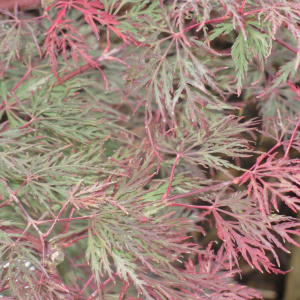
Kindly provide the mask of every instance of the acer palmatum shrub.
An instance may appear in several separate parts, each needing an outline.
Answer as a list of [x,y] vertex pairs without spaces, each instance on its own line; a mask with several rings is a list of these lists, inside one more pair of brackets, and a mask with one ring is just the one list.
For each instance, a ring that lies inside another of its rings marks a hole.
[[[180,0],[176,1],[152,0],[78,0],[60,1],[1,0],[0,59],[0,95],[1,99],[0,162],[1,217],[0,228],[0,288],[2,297],[12,299],[248,299],[261,297],[258,292],[235,281],[242,273],[240,269],[241,260],[260,272],[281,273],[278,251],[289,252],[284,242],[295,244],[295,235],[300,235],[299,222],[293,215],[300,209],[300,132],[300,95],[298,70],[300,59],[300,3],[292,1]],[[256,119],[246,118],[250,105],[256,106]],[[216,230],[210,240],[201,237]],[[282,213],[284,206],[292,212],[288,216]]]

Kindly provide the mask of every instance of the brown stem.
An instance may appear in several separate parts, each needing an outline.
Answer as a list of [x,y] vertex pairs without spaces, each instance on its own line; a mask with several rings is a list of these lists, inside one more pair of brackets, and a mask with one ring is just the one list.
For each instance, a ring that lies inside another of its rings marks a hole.
[[60,244],[63,248],[67,248],[71,246],[73,244],[82,239],[84,239],[88,237],[88,234],[81,236],[77,236],[73,239],[67,242],[64,242]]

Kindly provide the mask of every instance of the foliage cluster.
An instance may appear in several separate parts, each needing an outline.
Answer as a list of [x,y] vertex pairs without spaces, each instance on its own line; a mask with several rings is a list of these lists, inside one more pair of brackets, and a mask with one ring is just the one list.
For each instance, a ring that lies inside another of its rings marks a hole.
[[[177,300],[190,299],[252,299],[261,295],[253,289],[236,282],[242,260],[261,272],[281,273],[278,251],[289,252],[286,242],[299,246],[294,239],[300,232],[296,214],[300,209],[300,118],[300,96],[298,67],[300,62],[300,5],[299,1],[273,0],[260,1],[242,0],[45,0],[39,1],[21,0],[1,1],[0,6],[0,237],[0,289],[2,297],[9,299],[137,299]],[[257,119],[247,118],[247,111],[251,105],[257,108]],[[215,229],[217,233],[210,241],[202,237]],[[266,150],[262,145],[272,145]]]

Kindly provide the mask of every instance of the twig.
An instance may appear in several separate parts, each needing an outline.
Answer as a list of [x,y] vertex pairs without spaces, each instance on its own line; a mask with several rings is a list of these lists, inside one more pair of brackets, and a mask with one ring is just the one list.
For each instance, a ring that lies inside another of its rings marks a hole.
[[0,178],[0,180],[6,188],[9,193],[11,198],[14,200],[21,210],[26,217],[26,220],[33,226],[40,236],[42,239],[43,234],[40,230],[36,225],[36,221],[33,219],[31,217],[25,209],[21,202],[15,194],[15,193],[10,187],[4,178]]
[[[197,195],[198,194],[206,192],[213,190],[231,185],[234,182],[232,181],[227,181],[219,184],[209,186],[199,189],[186,193],[172,196],[165,199],[163,200],[170,202],[168,201],[173,201],[177,199],[184,198]],[[172,206],[172,203],[169,204]]]
[[85,284],[84,287],[80,290],[79,295],[81,295],[90,283],[93,279],[94,278],[94,274],[93,273]]
[[[89,70],[95,68],[89,63],[88,63],[83,66],[79,67],[76,69],[67,74],[55,82],[53,85],[54,86],[62,85],[63,84],[70,79]],[[123,63],[124,64],[120,59],[116,59],[118,58],[111,56],[122,50],[126,45],[125,43],[115,48],[108,52],[105,52],[108,50],[103,51],[102,55],[97,59],[96,60],[95,62],[99,63],[106,60],[116,60]]]
[[43,237],[46,238],[51,232],[56,224],[59,220],[59,218],[62,213],[67,206],[69,204],[70,200],[67,200],[65,204],[64,202],[64,204],[60,210],[57,216],[51,226],[47,232],[43,234]]
[[173,165],[169,181],[169,184],[167,190],[163,196],[162,195],[162,199],[168,198],[166,197],[169,195],[171,188],[173,179],[176,166],[180,158],[180,156],[178,153],[177,155]]
[[26,229],[27,231],[31,225],[32,225],[37,232],[39,234],[42,247],[42,256],[43,266],[45,266],[46,258],[46,251],[45,240],[43,234],[40,230],[36,224],[36,221],[33,219],[31,217],[25,209],[21,202],[15,194],[15,193],[10,187],[4,178],[0,178],[0,180],[6,188],[9,193],[11,198],[14,200],[21,210],[26,217],[26,219],[28,223]]
[[288,154],[292,145],[293,141],[295,138],[295,136],[300,125],[300,117],[299,119],[292,134],[288,147],[285,153],[284,158],[288,158]]
[[168,206],[175,206],[189,208],[205,209],[209,209],[208,210],[212,208],[212,206],[203,206],[195,205],[185,204],[177,203],[173,203]]
[[[73,217],[59,219],[55,219],[39,221],[36,221],[36,224],[41,224],[54,222],[56,221],[63,222],[67,221],[69,225],[70,221],[78,220],[89,219],[93,218],[93,216],[81,216],[83,217],[79,217],[71,218]],[[67,232],[66,230],[65,232]]]
[[[274,40],[279,44],[291,51],[297,54],[298,53],[297,49],[296,49],[281,39],[277,37],[274,37]],[[215,23],[223,22],[231,18],[233,16],[229,15],[227,15],[222,17],[221,17],[206,21],[207,22],[204,22],[205,25]],[[242,15],[245,16],[254,14],[258,13],[262,11],[262,9],[259,9],[250,11],[247,12],[243,12]],[[201,25],[202,23],[203,22],[199,22],[197,23],[192,25],[184,29],[184,32],[188,31],[192,29]],[[259,30],[262,32],[268,34],[265,30]],[[244,3],[243,3],[244,5],[246,4]]]

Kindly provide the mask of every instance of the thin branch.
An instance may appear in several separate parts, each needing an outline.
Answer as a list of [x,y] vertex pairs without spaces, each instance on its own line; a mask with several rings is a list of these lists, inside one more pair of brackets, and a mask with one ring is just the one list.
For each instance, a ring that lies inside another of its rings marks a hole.
[[243,0],[241,7],[239,9],[240,12],[243,13],[245,5],[246,5],[247,0]]
[[195,205],[185,204],[177,203],[173,203],[168,206],[175,206],[189,208],[205,209],[209,210],[210,208],[211,210],[212,206],[203,206]]
[[[52,85],[55,86],[62,85],[67,81],[72,78],[89,70],[94,68],[95,67],[88,63],[83,66],[79,67],[76,69],[67,74],[61,78],[60,78]],[[122,50],[126,45],[125,43],[115,48],[108,52],[103,51],[102,55],[95,61],[98,63],[99,63],[106,60],[116,60],[123,63],[124,64],[120,59],[116,59],[118,58],[111,56]]]
[[280,142],[279,141],[276,145],[271,148],[268,152],[264,153],[259,157],[256,159],[256,163],[248,170],[242,175],[241,176],[234,179],[233,182],[234,184],[238,184],[242,182],[244,178],[245,177],[247,176],[249,172],[253,171],[260,163],[263,160],[268,156],[275,150],[283,144]]
[[180,158],[180,156],[178,153],[177,155],[173,165],[169,181],[169,184],[167,190],[163,196],[162,195],[162,199],[168,198],[166,197],[169,195],[171,188],[173,179],[176,166]]
[[[234,182],[232,181],[225,181],[227,182],[222,182],[222,183],[209,186],[199,189],[186,193],[172,196],[165,199],[164,200],[169,202],[182,198],[186,198],[188,197],[197,195],[202,193],[221,188],[231,185]],[[169,204],[172,206],[172,203]]]
[[43,237],[46,238],[51,232],[56,224],[59,220],[59,218],[62,213],[67,206],[70,202],[70,200],[69,200],[67,201],[66,201],[60,210],[58,214],[53,223],[47,232],[43,234]]
[[163,160],[158,151],[154,143],[152,136],[151,131],[148,125],[146,125],[145,128],[145,130],[148,136],[151,146],[154,151],[156,155],[160,162],[161,161]]
[[[16,5],[17,5],[18,11],[22,11],[27,10],[37,9],[41,8],[43,4],[43,0],[0,0],[0,9],[7,9],[10,11],[14,11]],[[51,0],[52,4],[53,4],[60,1],[61,0]]]
[[295,138],[295,136],[300,125],[300,117],[299,119],[292,134],[288,147],[285,153],[284,158],[288,158],[288,155],[293,142]]
[[33,219],[32,218],[25,209],[21,202],[15,194],[15,193],[10,187],[4,178],[0,178],[0,180],[6,188],[9,193],[11,198],[14,200],[21,210],[26,217],[26,221],[32,225],[38,233],[42,239],[43,234],[40,230],[36,225],[36,221]]
[[[117,276],[118,276],[118,273],[116,273],[112,276],[114,277],[112,279],[111,277],[106,280],[101,286],[102,290],[103,288],[103,287],[109,283],[111,281]],[[89,300],[91,300],[95,298],[99,292],[98,288],[97,290],[96,290],[92,293],[88,299]]]
[[18,83],[15,85],[11,91],[13,92],[22,84],[25,79],[29,76],[33,69],[30,67],[29,67],[27,71]]
[[[296,49],[281,39],[277,37],[274,37],[274,40],[279,44],[291,51],[297,54],[298,53],[297,49]],[[204,22],[205,25],[215,23],[223,22],[231,18],[233,16],[229,15],[227,16],[225,16],[217,18]],[[254,10],[242,13],[243,16],[252,15],[258,13],[262,11],[262,9],[256,9],[258,10]],[[184,29],[184,32],[188,31],[192,29],[201,25],[202,23],[203,22],[199,22],[197,23],[192,25]],[[259,30],[262,32],[267,34],[269,33],[264,30]]]
[[77,217],[73,218],[69,217],[70,218],[55,219],[39,221],[36,221],[36,224],[42,224],[49,223],[57,221],[58,222],[62,222],[67,221],[69,225],[70,221],[71,221],[87,219],[90,219],[94,217],[92,216],[83,216],[81,217]]
[[21,202],[15,194],[15,193],[10,187],[4,178],[0,178],[0,180],[6,188],[9,193],[11,198],[14,200],[21,210],[25,216],[28,223],[27,226],[26,230],[28,230],[31,225],[32,225],[39,235],[40,236],[40,240],[42,247],[42,256],[43,266],[45,266],[46,260],[46,243],[43,234],[40,230],[36,224],[36,221],[33,219],[31,217],[25,209]]
[[[205,22],[204,21],[204,25],[210,24],[213,23],[223,22],[231,18],[231,16],[225,16],[217,18],[210,20],[209,20]],[[197,23],[192,25],[186,28],[185,28],[183,32],[185,32],[197,27],[199,27],[202,23],[203,22],[199,22]]]
[[90,283],[93,279],[94,278],[94,274],[93,273],[85,284],[84,287],[80,290],[79,295],[81,295]]
[[74,77],[87,71],[88,70],[92,69],[94,67],[90,64],[87,64],[83,66],[76,69],[77,70],[72,71],[55,82],[53,86],[63,85],[65,82]]
[[72,207],[69,217],[67,221],[67,223],[66,227],[64,231],[66,234],[68,232],[71,220],[73,220],[72,217],[75,210],[75,207]]
[[[297,49],[291,46],[283,40],[277,37],[274,37],[274,40],[279,44],[291,51],[295,53],[296,54],[298,53]],[[266,34],[270,34],[268,32],[264,30],[259,30],[262,32]]]
[[[88,234],[85,234],[88,232],[88,228],[86,228],[80,231],[81,232],[76,232],[72,234],[69,236],[65,237],[61,237],[57,244],[64,248],[66,248],[77,242],[77,241],[88,237]],[[48,242],[54,242],[56,239],[56,237],[54,237]]]
[[11,226],[0,225],[0,229],[7,234],[19,235],[21,236],[17,238],[13,238],[13,240],[16,239],[16,240],[16,244],[19,240],[25,240],[30,243],[32,249],[33,249],[38,253],[42,253],[43,249],[39,238],[36,236],[32,234],[27,232],[30,226],[28,224],[24,231],[23,229],[10,225]]

